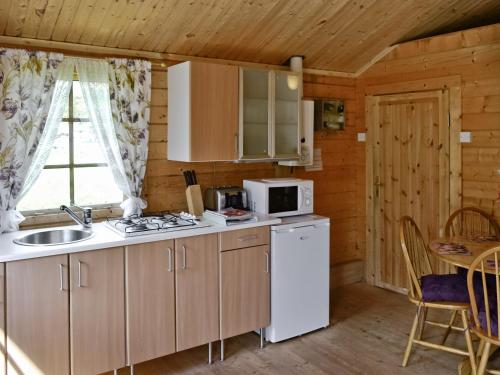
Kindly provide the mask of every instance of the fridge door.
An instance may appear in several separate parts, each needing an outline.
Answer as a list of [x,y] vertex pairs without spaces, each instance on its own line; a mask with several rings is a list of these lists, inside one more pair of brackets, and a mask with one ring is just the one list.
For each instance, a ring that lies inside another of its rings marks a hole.
[[299,226],[282,230],[278,229],[271,231],[271,324],[266,331],[266,337],[268,341],[277,342],[315,330],[329,325],[329,223],[321,223],[316,225]]

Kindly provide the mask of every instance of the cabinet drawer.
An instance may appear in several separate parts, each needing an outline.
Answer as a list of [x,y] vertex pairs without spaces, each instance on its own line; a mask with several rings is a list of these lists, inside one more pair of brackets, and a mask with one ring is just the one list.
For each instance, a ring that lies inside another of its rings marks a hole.
[[259,227],[237,230],[225,232],[220,233],[220,251],[232,250],[233,249],[250,247],[268,244],[269,242],[269,226],[262,226],[264,227]]

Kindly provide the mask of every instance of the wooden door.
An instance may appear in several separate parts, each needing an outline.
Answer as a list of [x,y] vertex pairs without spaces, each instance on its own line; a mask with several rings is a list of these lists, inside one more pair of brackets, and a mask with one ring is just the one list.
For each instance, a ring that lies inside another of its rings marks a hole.
[[399,234],[399,219],[404,215],[412,216],[420,228],[426,241],[439,236],[443,228],[450,211],[450,144],[449,121],[449,99],[447,90],[438,91],[367,97],[366,104],[366,117],[368,132],[367,157],[367,247],[369,252],[368,267],[371,271],[367,278],[376,285],[402,291],[407,287],[406,267],[401,253]]
[[239,69],[235,66],[197,62],[190,62],[191,68],[190,86],[191,130],[190,144],[191,156],[190,161],[237,160],[238,116],[238,101]]
[[223,339],[261,328],[267,327],[270,323],[270,288],[269,265],[269,246],[260,246],[220,252],[220,320],[221,338]]
[[8,302],[6,306],[7,326],[8,374],[68,374],[70,369],[69,356],[69,336],[68,255],[60,255],[10,262],[6,263],[6,293]]
[[177,352],[211,342],[219,339],[219,329],[218,266],[217,233],[216,234],[183,238],[175,241],[176,297],[176,336]]
[[129,364],[133,364],[170,354],[175,352],[175,296],[174,273],[174,240],[125,246],[126,262],[127,346]]
[[71,359],[72,375],[81,375],[96,374],[120,368],[126,366],[125,353],[125,294],[124,271],[124,248],[115,248],[70,254],[71,284],[70,308],[71,340]]

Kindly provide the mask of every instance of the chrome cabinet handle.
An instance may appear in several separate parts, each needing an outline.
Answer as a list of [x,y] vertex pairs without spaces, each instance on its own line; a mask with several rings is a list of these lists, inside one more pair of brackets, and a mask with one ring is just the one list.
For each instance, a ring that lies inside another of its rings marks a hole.
[[269,253],[267,252],[265,253],[266,259],[266,267],[265,272],[268,273],[269,273]]
[[79,259],[78,262],[78,287],[82,288],[81,275],[81,267],[82,263]]
[[182,246],[183,258],[182,269],[186,269],[186,249],[185,245]]
[[243,236],[238,238],[237,240],[242,242],[246,242],[258,239],[258,236],[256,235],[249,235],[247,236]]
[[169,247],[167,248],[168,252],[168,272],[172,272],[172,249]]
[[59,264],[59,268],[60,284],[60,291],[64,291],[64,287],[63,272],[64,265],[63,264]]

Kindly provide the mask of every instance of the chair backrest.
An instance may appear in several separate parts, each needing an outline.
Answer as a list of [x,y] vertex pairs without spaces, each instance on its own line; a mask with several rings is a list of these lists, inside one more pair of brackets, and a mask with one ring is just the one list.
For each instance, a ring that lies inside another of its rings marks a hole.
[[472,239],[482,236],[495,236],[500,239],[500,227],[493,216],[490,215],[485,211],[475,207],[464,207],[453,212],[450,217],[449,217],[445,226],[445,236],[460,236]]
[[432,269],[427,252],[427,245],[426,245],[420,230],[414,220],[408,216],[403,216],[400,221],[400,237],[401,245],[410,281],[409,290],[410,296],[416,299],[422,299],[422,294],[420,280],[422,276],[432,273]]
[[477,333],[497,342],[500,341],[500,331],[498,325],[500,318],[500,254],[500,246],[484,252],[473,261],[469,269],[467,276],[467,282],[473,316],[473,322]]

